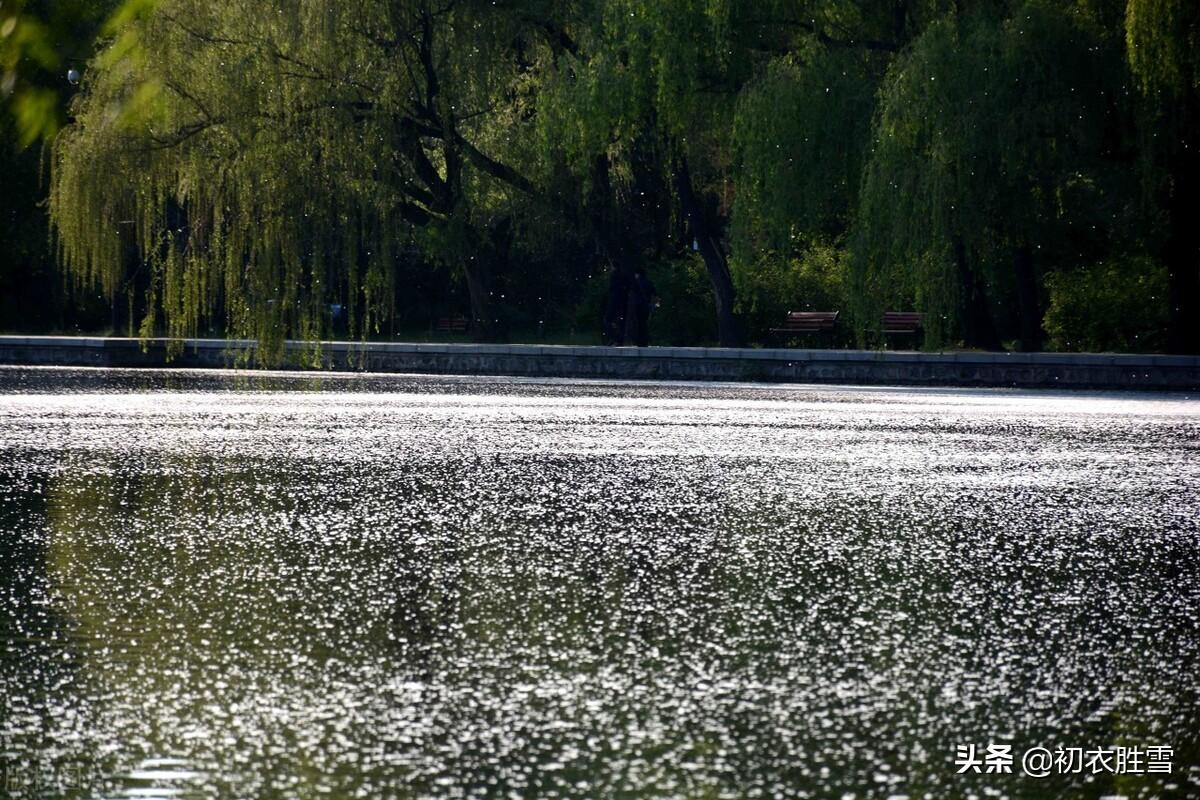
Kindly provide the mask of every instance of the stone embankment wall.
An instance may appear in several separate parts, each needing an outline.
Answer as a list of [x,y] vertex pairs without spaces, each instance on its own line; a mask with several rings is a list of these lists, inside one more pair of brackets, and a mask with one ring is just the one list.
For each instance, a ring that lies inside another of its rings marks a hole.
[[[296,342],[288,345],[292,366],[320,364],[327,368],[380,372],[576,378],[785,382],[883,385],[968,386],[1134,390],[1200,390],[1200,357],[1109,354],[1018,354],[961,352],[943,353],[837,350],[694,348],[651,347],[637,348],[513,345],[324,342],[315,359],[312,344]],[[208,339],[184,340],[181,352],[168,359],[168,340],[113,338],[0,336],[0,364],[117,367],[233,367],[249,363],[250,342]]]

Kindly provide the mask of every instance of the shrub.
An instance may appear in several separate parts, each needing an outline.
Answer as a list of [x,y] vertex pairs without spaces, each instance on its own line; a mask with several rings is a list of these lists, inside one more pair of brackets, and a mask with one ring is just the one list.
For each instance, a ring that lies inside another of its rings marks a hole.
[[1044,322],[1051,349],[1067,351],[1128,351],[1153,352],[1163,346],[1168,319],[1168,276],[1165,267],[1144,256],[1114,259],[1064,272],[1049,274],[1046,279],[1049,300]]
[[[646,271],[659,296],[660,306],[652,311],[649,323],[651,345],[702,346],[716,344],[717,330],[712,289],[703,261],[697,255],[681,259],[656,261],[645,264]],[[607,302],[611,273],[606,269],[597,269],[587,280],[581,300],[570,315],[572,340],[602,341],[602,322]]]
[[662,304],[652,312],[650,322],[650,338],[652,344],[674,346],[698,346],[715,344],[718,337],[713,293],[707,271],[702,259],[697,254],[686,258],[653,263],[647,266],[647,275],[654,284]]
[[828,244],[814,244],[796,255],[789,257],[767,252],[750,263],[735,262],[732,268],[740,310],[744,317],[749,341],[766,342],[771,340],[770,328],[779,326],[788,311],[842,311],[843,315],[831,341],[822,343],[847,344],[852,338],[845,305],[844,280],[845,251]]

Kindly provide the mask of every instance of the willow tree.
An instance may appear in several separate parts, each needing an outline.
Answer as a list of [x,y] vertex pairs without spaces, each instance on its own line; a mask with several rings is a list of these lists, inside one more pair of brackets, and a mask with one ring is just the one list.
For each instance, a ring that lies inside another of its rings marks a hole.
[[255,0],[161,0],[141,3],[110,26],[111,42],[91,67],[73,110],[76,121],[55,140],[51,213],[62,261],[76,279],[98,284],[112,296],[128,288],[129,253],[148,275],[143,335],[162,329],[175,336],[194,335],[202,322],[220,314],[229,333],[258,340],[263,360],[278,361],[285,336],[317,337],[328,322],[330,303],[346,304],[352,328],[365,335],[375,329],[395,291],[395,267],[404,245],[413,244],[460,267],[467,282],[475,325],[490,324],[487,223],[519,194],[533,193],[532,185],[504,161],[524,123],[521,86],[547,35],[535,19],[490,2],[276,0],[266,3]]
[[16,121],[22,147],[27,146],[40,137],[52,135],[58,128],[57,96],[51,88],[38,85],[28,78],[29,64],[44,70],[57,70],[62,62],[51,43],[46,25],[35,14],[27,13],[25,0],[4,0],[0,5],[0,101],[4,102],[6,113],[11,111]]
[[815,235],[837,236],[845,231],[856,198],[870,136],[879,85],[888,66],[916,35],[946,14],[951,3],[934,0],[907,2],[878,1],[851,4],[834,0],[803,4],[774,2],[763,5],[758,15],[762,25],[757,49],[769,60],[739,96],[734,133],[737,156],[738,201],[736,208],[737,237],[741,248],[785,249],[796,240]]
[[734,132],[738,151],[736,223],[739,246],[748,249],[788,250],[797,238],[823,234],[837,235],[845,229],[856,193],[869,138],[878,78],[870,72],[870,60],[857,53],[812,46],[772,62],[764,74],[740,99]]
[[1167,346],[1174,352],[1200,353],[1200,229],[1196,224],[1196,210],[1200,205],[1200,6],[1194,0],[1128,0],[1126,30],[1129,63],[1150,102],[1152,119],[1149,150],[1152,179],[1166,217],[1167,229],[1161,255],[1169,274],[1170,323]]
[[1097,202],[1102,182],[1096,176],[1107,168],[1098,155],[1111,107],[1102,76],[1111,74],[1119,58],[1085,10],[1037,0],[1019,5],[1010,15],[987,13],[952,15],[928,28],[892,66],[881,91],[881,102],[857,212],[851,292],[858,302],[857,316],[868,325],[885,305],[913,302],[926,314],[927,343],[934,346],[961,341],[969,346],[999,348],[996,309],[1015,307],[1021,347],[1035,349],[1041,337],[1040,253],[1050,247],[1079,209]]
[[66,78],[68,70],[78,68],[91,53],[95,31],[102,21],[125,3],[134,3],[142,0],[0,0],[0,111],[11,114],[20,138],[18,144],[23,148],[54,135],[64,122],[63,96],[69,88]]
[[850,3],[834,0],[817,0],[803,4],[782,2],[765,3],[756,16],[767,24],[760,28],[757,52],[767,60],[739,97],[734,126],[736,201],[734,205],[732,245],[736,277],[748,293],[743,305],[762,327],[777,324],[785,308],[846,308],[845,266],[848,260],[848,234],[871,141],[881,82],[888,68],[924,30],[953,11],[952,0],[866,0]]
[[719,340],[725,346],[741,344],[742,336],[734,311],[735,297],[727,260],[719,198],[713,189],[727,145],[730,111],[744,65],[744,48],[738,49],[733,33],[742,4],[733,0],[614,0],[589,7],[576,15],[556,59],[556,69],[547,78],[538,97],[538,123],[548,165],[558,163],[578,177],[596,237],[616,270],[631,270],[642,254],[630,251],[642,245],[632,234],[648,218],[655,220],[651,246],[662,248],[662,219],[674,216],[672,236],[677,253],[694,247],[705,264],[713,293]]

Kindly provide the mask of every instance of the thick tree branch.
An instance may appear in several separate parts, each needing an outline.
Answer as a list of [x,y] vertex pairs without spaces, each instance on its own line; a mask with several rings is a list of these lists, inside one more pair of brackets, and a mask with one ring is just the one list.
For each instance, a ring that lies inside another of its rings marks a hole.
[[[873,51],[894,52],[899,49],[899,45],[895,42],[883,40],[862,38],[853,38],[841,39],[830,36],[813,20],[804,20],[792,18],[758,18],[746,20],[751,24],[769,28],[778,27],[786,27],[797,28],[812,35],[820,42],[826,46],[839,48],[859,48]],[[792,48],[785,46],[784,51],[791,52]]]
[[481,171],[511,185],[526,194],[533,196],[540,195],[534,184],[528,179],[509,166],[498,161],[485,154],[462,136],[456,134],[456,140],[459,146],[472,164]]

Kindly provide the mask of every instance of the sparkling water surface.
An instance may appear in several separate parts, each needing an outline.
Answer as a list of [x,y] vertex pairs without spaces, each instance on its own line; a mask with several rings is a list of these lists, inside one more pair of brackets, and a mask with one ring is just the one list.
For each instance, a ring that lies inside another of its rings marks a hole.
[[[1178,395],[660,384],[226,372],[0,368],[0,793],[14,798],[793,797],[1200,797],[1200,402]],[[1029,747],[1142,747],[1171,746],[1172,773],[1024,776],[1019,755]],[[956,745],[1012,744],[1013,774],[956,774]]]

